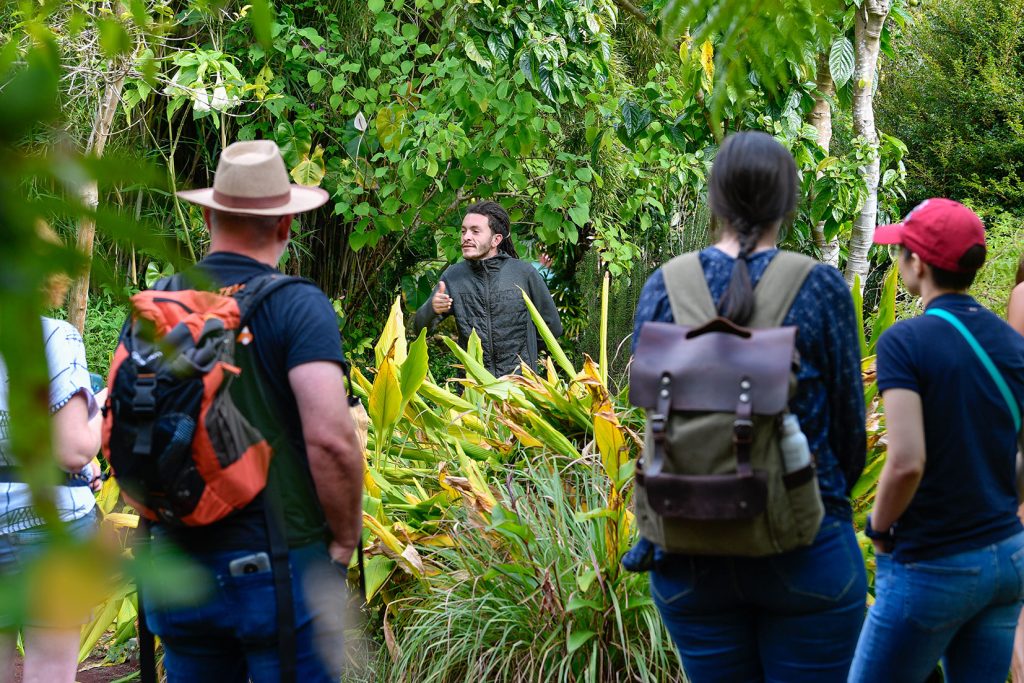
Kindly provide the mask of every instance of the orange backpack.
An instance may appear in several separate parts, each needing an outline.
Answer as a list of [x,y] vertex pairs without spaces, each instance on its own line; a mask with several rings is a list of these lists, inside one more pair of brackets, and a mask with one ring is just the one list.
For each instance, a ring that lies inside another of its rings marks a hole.
[[275,273],[256,276],[230,294],[188,289],[179,275],[160,282],[155,289],[140,292],[131,298],[133,313],[124,329],[110,369],[108,400],[104,410],[103,451],[126,498],[145,518],[174,526],[204,526],[248,505],[266,486],[272,446],[233,404],[229,387],[243,372],[235,362],[236,342],[246,346],[253,339],[247,324],[263,299],[282,286],[307,280]]

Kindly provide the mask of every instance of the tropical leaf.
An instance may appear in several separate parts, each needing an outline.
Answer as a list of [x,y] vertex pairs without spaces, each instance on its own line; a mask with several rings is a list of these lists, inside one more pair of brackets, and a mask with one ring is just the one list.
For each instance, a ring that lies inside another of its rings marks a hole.
[[390,353],[394,347],[393,359],[396,364],[401,365],[406,359],[408,353],[401,300],[400,296],[395,299],[380,337],[375,347],[375,356],[378,367],[383,361]]
[[463,41],[463,46],[467,56],[476,64],[489,72],[493,67],[491,60],[485,56],[485,47],[481,38],[475,35],[471,37],[466,37]]
[[395,561],[385,556],[380,555],[364,559],[364,564],[366,595],[367,602],[370,602],[391,576],[397,566]]
[[379,450],[381,437],[388,440],[401,413],[402,403],[402,395],[394,361],[389,356],[382,362],[370,393],[368,411],[375,434],[378,440],[377,445]]
[[312,147],[312,137],[309,128],[301,120],[292,124],[285,122],[280,123],[275,132],[275,138],[285,162],[290,169],[299,165],[303,158],[308,155]]
[[702,77],[702,86],[705,91],[709,92],[713,89],[714,83],[715,68],[714,59],[714,48],[710,39],[703,41],[700,50],[700,63],[703,74]]
[[854,46],[846,36],[838,36],[832,44],[829,55],[829,69],[837,90],[844,86],[854,74],[855,66],[855,57]]
[[416,395],[425,379],[428,371],[428,354],[426,340],[426,330],[422,329],[417,338],[409,348],[408,356],[401,366],[401,392],[404,403],[408,403]]
[[621,107],[624,130],[629,139],[634,139],[649,126],[652,120],[652,115],[649,109],[644,108],[629,100],[622,101]]
[[326,165],[323,157],[324,151],[320,145],[318,145],[311,155],[303,157],[299,163],[291,170],[290,175],[293,180],[300,185],[311,187],[318,187],[326,174]]
[[404,125],[407,115],[407,110],[403,107],[395,105],[382,107],[378,112],[375,121],[377,136],[382,148],[386,151],[391,151],[399,149],[404,138]]
[[894,263],[890,268],[884,280],[878,308],[872,322],[872,329],[866,355],[874,355],[880,335],[895,323],[897,285],[899,276],[898,269]]
[[577,373],[574,367],[541,315],[525,291],[522,291],[522,296],[533,321],[551,356],[555,361],[569,377],[575,377]]

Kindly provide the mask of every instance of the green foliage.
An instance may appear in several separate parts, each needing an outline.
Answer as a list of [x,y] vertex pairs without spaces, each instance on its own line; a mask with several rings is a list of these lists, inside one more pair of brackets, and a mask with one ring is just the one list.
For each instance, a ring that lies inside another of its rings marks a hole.
[[128,316],[129,310],[127,305],[119,302],[120,298],[108,293],[90,299],[83,338],[85,342],[87,364],[91,372],[99,374],[105,377],[110,367],[113,354],[118,342],[121,329]]
[[667,634],[649,596],[646,575],[625,573],[607,576],[594,570],[594,557],[605,541],[599,528],[581,511],[605,507],[609,502],[600,493],[605,486],[600,476],[565,461],[525,463],[502,487],[501,496],[486,527],[464,509],[451,522],[459,528],[452,548],[442,548],[428,556],[430,561],[443,563],[447,570],[431,580],[429,590],[411,585],[402,608],[393,610],[388,626],[395,631],[395,647],[378,658],[378,671],[384,680],[463,681],[472,678],[490,681],[542,680],[546,681],[603,680],[662,681],[683,680]]
[[1024,7],[1022,0],[955,0],[929,3],[914,14],[915,22],[900,33],[901,50],[882,64],[887,76],[876,99],[879,127],[907,141],[912,149],[908,159],[910,205],[934,196],[973,201],[982,206],[994,206],[1021,216],[1024,210],[1024,101],[1019,95],[1024,89],[1024,37],[1020,30]]
[[798,82],[812,80],[818,45],[831,45],[836,29],[832,19],[841,16],[847,5],[839,0],[768,0],[741,0],[725,3],[714,0],[685,1],[681,0],[667,0],[662,11],[665,35],[674,40],[691,40],[697,45],[715,36],[719,37],[719,46],[715,62],[715,88],[711,95],[711,112],[717,118],[730,106],[752,98],[751,82],[771,91],[785,90],[796,74]]

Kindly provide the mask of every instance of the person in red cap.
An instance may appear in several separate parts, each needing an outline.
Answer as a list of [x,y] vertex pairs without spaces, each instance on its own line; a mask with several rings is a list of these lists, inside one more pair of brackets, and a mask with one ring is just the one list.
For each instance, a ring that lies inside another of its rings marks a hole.
[[915,208],[902,223],[877,228],[875,243],[902,246],[897,267],[908,290],[922,299],[926,314],[895,324],[881,336],[878,346],[877,379],[885,407],[888,450],[872,512],[867,519],[866,534],[874,543],[877,562],[875,604],[869,609],[850,674],[850,681],[924,681],[941,658],[946,682],[1003,683],[1009,669],[1014,632],[1024,595],[1024,531],[1018,518],[1018,435],[1021,430],[1021,400],[1024,396],[1024,337],[966,293],[986,257],[983,222],[967,207],[948,199],[930,199]]

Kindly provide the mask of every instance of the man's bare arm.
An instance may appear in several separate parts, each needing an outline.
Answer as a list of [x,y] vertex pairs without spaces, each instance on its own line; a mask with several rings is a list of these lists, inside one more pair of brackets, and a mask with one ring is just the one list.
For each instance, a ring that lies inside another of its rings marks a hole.
[[342,368],[334,362],[320,361],[299,365],[289,371],[289,382],[297,401],[311,473],[319,500],[333,536],[330,552],[333,560],[347,564],[358,542],[362,525],[362,488],[364,469],[363,458],[346,400]]

